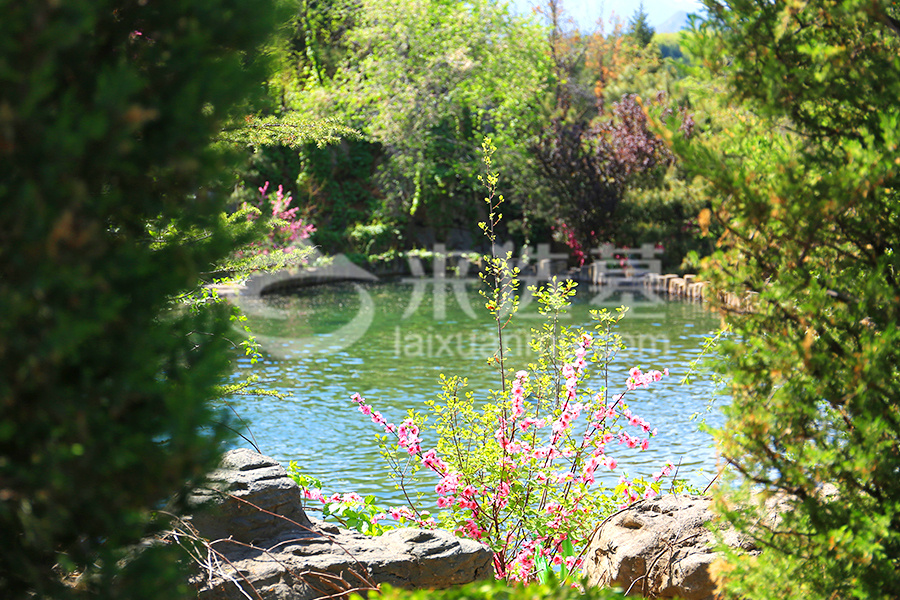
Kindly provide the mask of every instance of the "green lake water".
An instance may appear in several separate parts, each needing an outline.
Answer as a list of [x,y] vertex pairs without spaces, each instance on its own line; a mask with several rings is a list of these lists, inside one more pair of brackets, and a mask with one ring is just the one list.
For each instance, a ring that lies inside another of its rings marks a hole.
[[[486,364],[496,347],[494,326],[473,283],[402,280],[389,283],[341,283],[304,288],[292,294],[239,300],[251,327],[262,344],[265,360],[252,367],[246,358],[237,360],[235,380],[252,372],[261,376],[260,385],[286,393],[285,399],[236,397],[229,403],[245,422],[261,451],[285,463],[296,460],[305,472],[321,479],[327,492],[356,492],[376,495],[384,503],[400,503],[401,496],[387,475],[374,436],[381,431],[357,410],[350,397],[356,391],[390,420],[398,423],[410,408],[425,410],[423,402],[438,395],[440,374],[467,376],[476,397],[484,390],[499,387],[497,373]],[[714,426],[722,422],[718,410],[707,411],[713,396],[713,386],[705,378],[687,387],[678,383],[700,351],[704,337],[715,333],[720,320],[700,304],[662,299],[627,290],[612,293],[582,284],[566,325],[591,327],[590,309],[628,305],[631,309],[618,328],[628,348],[617,356],[610,377],[611,392],[624,391],[630,366],[670,371],[670,376],[649,389],[629,393],[630,408],[660,430],[647,451],[617,447],[611,452],[630,476],[649,475],[667,461],[680,465],[679,474],[702,489],[715,473],[716,459],[711,437],[698,429],[701,419]],[[525,302],[515,322],[505,332],[510,369],[527,367],[529,330],[541,324],[535,302]],[[434,444],[425,434],[423,448]],[[433,488],[433,481],[421,489]]]

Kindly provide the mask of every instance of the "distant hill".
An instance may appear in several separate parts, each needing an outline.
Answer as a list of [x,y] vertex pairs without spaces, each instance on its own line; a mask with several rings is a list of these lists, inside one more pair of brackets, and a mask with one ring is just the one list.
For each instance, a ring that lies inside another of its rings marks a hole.
[[663,22],[655,26],[656,33],[675,33],[688,26],[689,25],[688,16],[688,12],[682,10],[676,12]]

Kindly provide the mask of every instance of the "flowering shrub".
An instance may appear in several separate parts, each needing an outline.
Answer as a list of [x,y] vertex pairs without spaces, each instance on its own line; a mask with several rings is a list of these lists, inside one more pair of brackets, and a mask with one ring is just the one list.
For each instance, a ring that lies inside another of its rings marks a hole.
[[[604,386],[594,390],[586,385],[588,366],[597,363],[605,370],[614,354],[623,346],[610,329],[625,314],[623,310],[614,315],[604,311],[595,314],[599,335],[579,331],[570,332],[556,322],[556,340],[538,336],[534,342],[545,349],[540,361],[506,379],[506,392],[491,393],[485,403],[477,407],[473,393],[465,392],[466,379],[442,377],[443,391],[440,400],[428,403],[434,423],[413,412],[399,425],[388,422],[357,393],[352,396],[360,411],[385,430],[381,445],[402,482],[419,481],[422,470],[435,478],[438,509],[437,523],[461,535],[482,541],[494,550],[495,575],[500,579],[529,581],[541,578],[556,569],[563,577],[581,565],[580,554],[600,516],[639,500],[659,494],[661,479],[671,474],[672,464],[666,464],[647,481],[621,473],[617,485],[611,489],[600,482],[600,473],[621,471],[611,451],[619,446],[639,452],[647,449],[656,430],[627,406],[626,395],[660,380],[668,371],[631,369],[620,393],[610,395]],[[419,427],[426,427],[437,435],[436,446],[424,450]],[[547,303],[560,291],[541,290],[536,295]],[[426,516],[410,506],[413,521]]]
[[[367,535],[379,535],[398,526],[414,525],[425,528],[433,528],[438,525],[428,512],[415,513],[408,507],[381,508],[375,504],[375,497],[371,495],[363,497],[354,492],[325,494],[322,490],[322,484],[318,479],[302,473],[295,461],[290,461],[287,471],[289,475],[301,488],[304,499],[315,503],[303,506],[306,511],[319,510],[324,518],[330,517],[345,527],[355,530]],[[394,520],[396,524],[384,523],[388,520]]]
[[[563,221],[559,221],[559,227],[558,236],[569,248],[574,259],[579,267],[584,265],[588,257],[584,250],[582,243],[578,238],[576,232]],[[595,234],[594,231],[589,232],[592,238]],[[554,231],[557,231],[554,226]]]
[[[284,194],[283,186],[279,185],[273,198],[268,191],[270,182],[266,182],[262,187],[258,188],[260,195],[256,203],[257,210],[246,211],[247,220],[254,220],[267,213],[271,215],[272,226],[266,239],[254,242],[250,246],[250,250],[258,254],[266,255],[274,251],[292,252],[294,246],[299,242],[309,238],[316,228],[311,224],[305,223],[299,216],[299,207],[290,207],[293,198],[290,193]],[[242,208],[247,209],[250,205],[245,202]]]

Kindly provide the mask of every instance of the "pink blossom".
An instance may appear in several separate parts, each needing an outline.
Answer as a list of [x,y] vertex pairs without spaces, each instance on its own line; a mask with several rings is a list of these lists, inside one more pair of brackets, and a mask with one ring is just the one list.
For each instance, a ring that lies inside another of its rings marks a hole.
[[436,493],[443,495],[450,495],[455,494],[460,483],[460,473],[447,473],[436,486],[435,489]]
[[467,519],[464,526],[464,531],[467,535],[473,539],[479,539],[483,536],[484,532],[478,526],[476,522],[472,519]]
[[319,501],[324,503],[326,501],[320,489],[304,489],[303,494],[306,499],[310,499]]
[[357,493],[351,492],[343,495],[341,501],[348,504],[361,504],[364,502],[362,497]]
[[526,431],[531,425],[536,425],[543,422],[543,420],[539,420],[531,417],[528,417],[519,422],[519,426],[521,430]]
[[414,513],[407,507],[395,507],[388,510],[388,514],[389,514],[391,518],[398,521],[403,518],[414,518]]
[[423,454],[422,461],[423,465],[427,467],[438,474],[442,475],[448,471],[448,468],[446,464],[441,458],[437,456],[435,449],[431,449]]
[[420,452],[420,445],[421,441],[418,436],[419,431],[418,427],[411,418],[406,418],[401,424],[398,430],[398,445],[407,450],[410,455],[414,455]]
[[553,456],[555,449],[551,446],[545,446],[543,447],[537,448],[533,451],[532,456],[535,459],[553,458]]
[[455,500],[452,496],[444,496],[437,499],[437,503],[438,507],[442,508],[446,508],[451,507]]

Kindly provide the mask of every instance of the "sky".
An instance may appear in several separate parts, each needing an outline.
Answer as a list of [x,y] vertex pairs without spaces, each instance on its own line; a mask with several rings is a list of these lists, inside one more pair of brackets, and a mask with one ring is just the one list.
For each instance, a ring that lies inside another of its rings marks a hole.
[[[602,15],[607,22],[613,12],[626,23],[639,7],[640,0],[562,0],[564,9],[576,20],[582,29],[588,29]],[[644,10],[648,13],[650,25],[654,27],[665,21],[675,12],[683,10],[689,13],[695,12],[699,13],[702,7],[700,0],[644,0]],[[539,0],[509,0],[512,7],[521,14],[525,14],[531,11],[534,4],[539,3]]]

